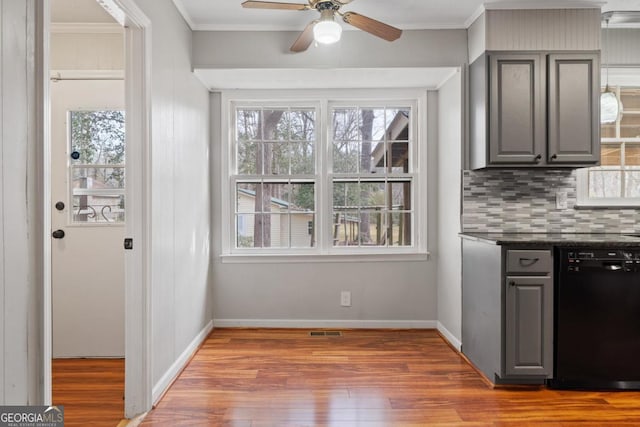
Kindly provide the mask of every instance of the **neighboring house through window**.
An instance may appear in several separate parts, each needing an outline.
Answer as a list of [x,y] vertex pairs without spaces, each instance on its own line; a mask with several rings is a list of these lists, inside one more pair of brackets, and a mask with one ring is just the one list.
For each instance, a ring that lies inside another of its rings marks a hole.
[[352,97],[341,91],[334,97],[327,91],[288,92],[286,98],[271,92],[257,93],[240,91],[225,93],[224,105],[227,111],[228,139],[225,143],[226,174],[229,189],[224,198],[229,204],[225,211],[223,227],[230,231],[225,244],[225,254],[270,254],[397,253],[426,252],[423,230],[426,224],[424,176],[426,146],[421,137],[423,133],[418,117],[427,117],[423,110],[425,92],[404,90],[400,98],[391,91],[364,91],[354,92]]

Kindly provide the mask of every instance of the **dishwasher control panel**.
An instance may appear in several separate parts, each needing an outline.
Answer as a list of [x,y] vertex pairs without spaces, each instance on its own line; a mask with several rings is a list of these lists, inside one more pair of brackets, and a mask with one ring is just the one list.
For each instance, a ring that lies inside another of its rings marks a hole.
[[569,272],[583,272],[597,270],[628,272],[640,272],[640,248],[624,249],[585,249],[581,248],[564,252],[566,256],[561,260],[563,269]]

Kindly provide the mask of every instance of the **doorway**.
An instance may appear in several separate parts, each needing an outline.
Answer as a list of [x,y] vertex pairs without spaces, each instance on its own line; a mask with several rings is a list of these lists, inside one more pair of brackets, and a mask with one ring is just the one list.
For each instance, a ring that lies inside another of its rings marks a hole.
[[[52,374],[53,404],[66,406],[67,423],[106,420],[116,423],[123,418],[125,336],[125,283],[123,242],[125,231],[125,130],[124,30],[95,0],[52,0],[51,7],[50,67],[51,204],[51,250]],[[76,391],[80,384],[86,391],[79,396]],[[103,365],[109,367],[97,375]],[[99,414],[99,419],[93,419],[91,414]],[[112,413],[103,411],[107,406]]]
[[[133,0],[53,0],[39,4],[44,18],[45,36],[50,43],[44,42],[45,86],[42,101],[52,109],[57,84],[73,87],[72,92],[91,94],[96,90],[85,85],[101,85],[109,92],[118,90],[124,97],[124,110],[121,102],[99,101],[68,105],[64,114],[66,137],[62,162],[65,166],[62,201],[52,197],[55,191],[54,173],[46,173],[45,196],[50,213],[45,213],[46,239],[51,242],[49,263],[45,268],[45,279],[44,398],[46,404],[52,404],[52,357],[63,345],[54,350],[55,309],[56,269],[69,276],[81,276],[82,280],[72,277],[77,283],[91,278],[71,255],[69,264],[55,265],[54,245],[61,245],[63,250],[77,251],[75,243],[86,241],[92,242],[94,266],[102,270],[107,263],[96,250],[105,242],[104,236],[82,237],[92,227],[105,234],[107,228],[119,229],[119,236],[112,239],[118,243],[119,274],[123,290],[122,313],[116,321],[126,326],[113,328],[124,333],[113,337],[123,348],[127,364],[124,368],[124,387],[120,384],[118,392],[120,406],[124,395],[124,414],[120,408],[118,418],[131,418],[151,409],[150,341],[149,304],[149,243],[148,216],[150,177],[149,139],[150,103],[149,93],[151,48],[148,33],[151,23]],[[112,158],[87,156],[85,142],[73,142],[72,134],[73,123],[88,122],[100,123],[100,117],[110,117],[106,122],[115,134],[122,130],[118,114],[125,114],[126,166]],[[115,28],[120,34],[120,67],[113,67],[114,56],[100,57],[95,47],[87,47],[87,31],[98,41],[97,46],[104,47]],[[44,126],[44,149],[55,161],[54,123]],[[108,22],[88,23],[80,17],[88,10],[103,14],[108,10]],[[62,49],[62,55],[56,55],[56,33],[62,38],[77,40],[71,49]],[[101,333],[94,333],[91,357],[107,351],[95,340]],[[123,350],[111,347],[108,357],[117,357]],[[124,169],[126,178],[126,186],[118,178]],[[123,247],[124,234],[130,242],[126,251]],[[113,84],[124,87],[124,92],[109,86]],[[66,6],[61,15],[56,4]],[[81,396],[85,387],[74,390]],[[91,287],[81,287],[79,292],[85,292]],[[53,228],[61,222],[66,228]],[[49,68],[54,81],[49,83]],[[77,292],[72,292],[73,298],[78,298]]]

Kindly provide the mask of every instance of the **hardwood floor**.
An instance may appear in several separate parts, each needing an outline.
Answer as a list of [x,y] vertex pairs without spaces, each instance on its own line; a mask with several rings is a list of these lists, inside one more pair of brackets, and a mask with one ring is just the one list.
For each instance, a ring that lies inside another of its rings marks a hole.
[[52,365],[53,393],[53,405],[64,405],[65,419],[65,427],[84,427],[88,426],[97,427],[114,427],[124,418],[124,404],[123,400],[124,388],[124,359],[54,359]]
[[432,330],[345,330],[342,337],[309,337],[306,330],[250,329],[216,329],[158,405],[142,422],[141,426],[237,426],[250,427],[277,426],[532,426],[567,426],[640,425],[640,392],[573,392],[531,388],[491,389],[474,370]]

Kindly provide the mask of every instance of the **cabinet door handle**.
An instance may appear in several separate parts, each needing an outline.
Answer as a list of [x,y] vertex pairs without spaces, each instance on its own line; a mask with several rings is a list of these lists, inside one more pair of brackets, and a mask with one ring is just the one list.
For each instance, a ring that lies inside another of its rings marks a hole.
[[516,282],[514,281],[509,281],[508,285],[509,283],[509,287],[510,286],[512,287],[516,285]]
[[557,159],[557,154],[553,154],[550,158],[551,161],[552,159],[552,161]]
[[541,161],[542,157],[542,156],[543,155],[539,154],[534,158],[534,162],[537,163],[539,163]]
[[539,261],[539,258],[519,258],[519,264],[524,267],[529,267]]

